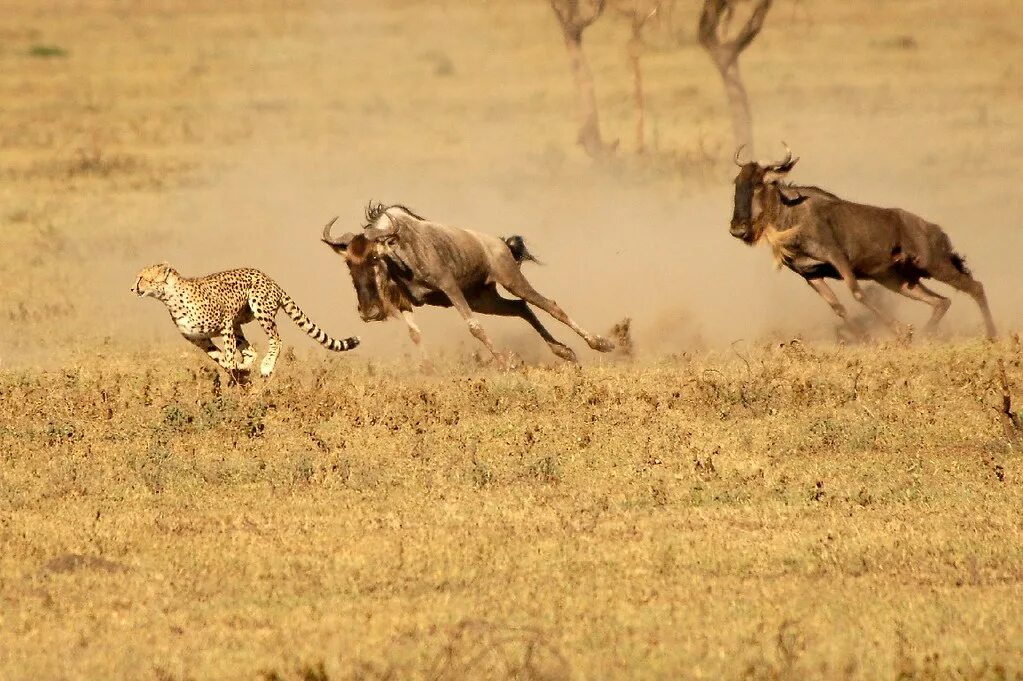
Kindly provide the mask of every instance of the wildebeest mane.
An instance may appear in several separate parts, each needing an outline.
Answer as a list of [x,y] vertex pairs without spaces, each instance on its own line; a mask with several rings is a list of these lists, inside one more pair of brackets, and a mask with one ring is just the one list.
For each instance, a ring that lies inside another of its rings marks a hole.
[[780,200],[783,205],[789,207],[797,206],[804,202],[812,195],[820,198],[836,200],[841,200],[838,196],[828,191],[816,186],[808,185],[797,185],[790,183],[781,183],[777,185]]
[[839,199],[841,198],[829,191],[813,185],[798,185],[785,183],[783,186],[796,192],[813,193],[817,194],[817,195],[833,199]]
[[397,208],[403,211],[412,217],[422,221],[427,219],[417,214],[407,207],[401,204],[393,204],[385,206],[384,204],[370,201],[365,210],[365,218],[367,222],[363,227],[364,229],[371,226],[388,210],[392,208]]

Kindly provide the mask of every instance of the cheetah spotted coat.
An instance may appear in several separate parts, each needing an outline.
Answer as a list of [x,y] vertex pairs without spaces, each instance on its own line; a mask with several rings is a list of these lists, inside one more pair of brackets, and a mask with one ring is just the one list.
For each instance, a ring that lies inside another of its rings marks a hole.
[[[358,336],[341,340],[330,337],[306,316],[291,297],[269,276],[257,269],[241,268],[194,278],[183,277],[167,264],[148,266],[139,272],[132,291],[141,297],[150,296],[162,301],[167,307],[171,317],[184,337],[203,350],[222,367],[228,370],[249,371],[257,355],[243,335],[241,325],[256,320],[269,338],[268,349],[260,366],[260,372],[264,377],[272,374],[282,346],[274,318],[281,307],[303,331],[329,350],[339,352],[354,349],[360,342]],[[223,349],[217,347],[211,339],[218,336],[222,338]]]

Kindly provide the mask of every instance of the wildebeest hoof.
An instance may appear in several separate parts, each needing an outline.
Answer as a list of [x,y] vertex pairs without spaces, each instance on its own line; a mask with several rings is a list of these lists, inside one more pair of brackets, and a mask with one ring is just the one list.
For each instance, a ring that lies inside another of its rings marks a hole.
[[521,359],[514,353],[509,351],[505,353],[496,353],[493,357],[493,365],[497,368],[503,371],[513,370],[522,365]]
[[567,361],[575,363],[578,362],[576,354],[572,349],[566,346],[551,344],[550,347],[553,353],[560,358]]
[[615,344],[607,339],[599,336],[595,336],[587,340],[591,348],[600,352],[612,352],[615,348]]
[[898,341],[904,344],[909,344],[912,342],[914,334],[914,329],[912,325],[907,324],[897,323],[893,330]]
[[617,350],[619,354],[625,357],[632,357],[634,353],[634,345],[631,332],[631,318],[626,317],[620,322],[614,325],[611,329],[608,335],[612,338]]
[[835,332],[837,341],[842,344],[851,345],[869,343],[871,339],[870,335],[860,326],[845,323],[836,327]]

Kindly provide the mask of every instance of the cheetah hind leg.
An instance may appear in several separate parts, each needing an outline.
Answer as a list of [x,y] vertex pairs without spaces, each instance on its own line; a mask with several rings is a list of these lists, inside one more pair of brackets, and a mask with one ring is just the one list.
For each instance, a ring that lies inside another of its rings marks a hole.
[[268,337],[268,348],[260,366],[260,374],[264,377],[270,377],[274,370],[282,345],[275,320],[271,317],[264,316],[257,314],[256,319]]

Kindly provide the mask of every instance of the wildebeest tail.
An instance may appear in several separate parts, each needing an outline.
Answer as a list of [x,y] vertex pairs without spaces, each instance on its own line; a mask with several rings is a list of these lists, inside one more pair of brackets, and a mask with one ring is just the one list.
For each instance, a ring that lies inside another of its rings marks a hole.
[[282,308],[302,330],[319,343],[329,350],[339,352],[353,349],[359,345],[360,340],[357,336],[344,339],[336,339],[331,337],[319,327],[302,311],[291,297],[285,293],[282,298]]
[[959,272],[965,275],[971,275],[971,270],[966,266],[965,257],[953,251],[951,254],[950,258],[953,265]]
[[518,235],[514,235],[504,239],[516,262],[521,263],[527,261],[531,261],[538,264],[542,264],[539,260],[532,255],[526,246],[524,239]]

